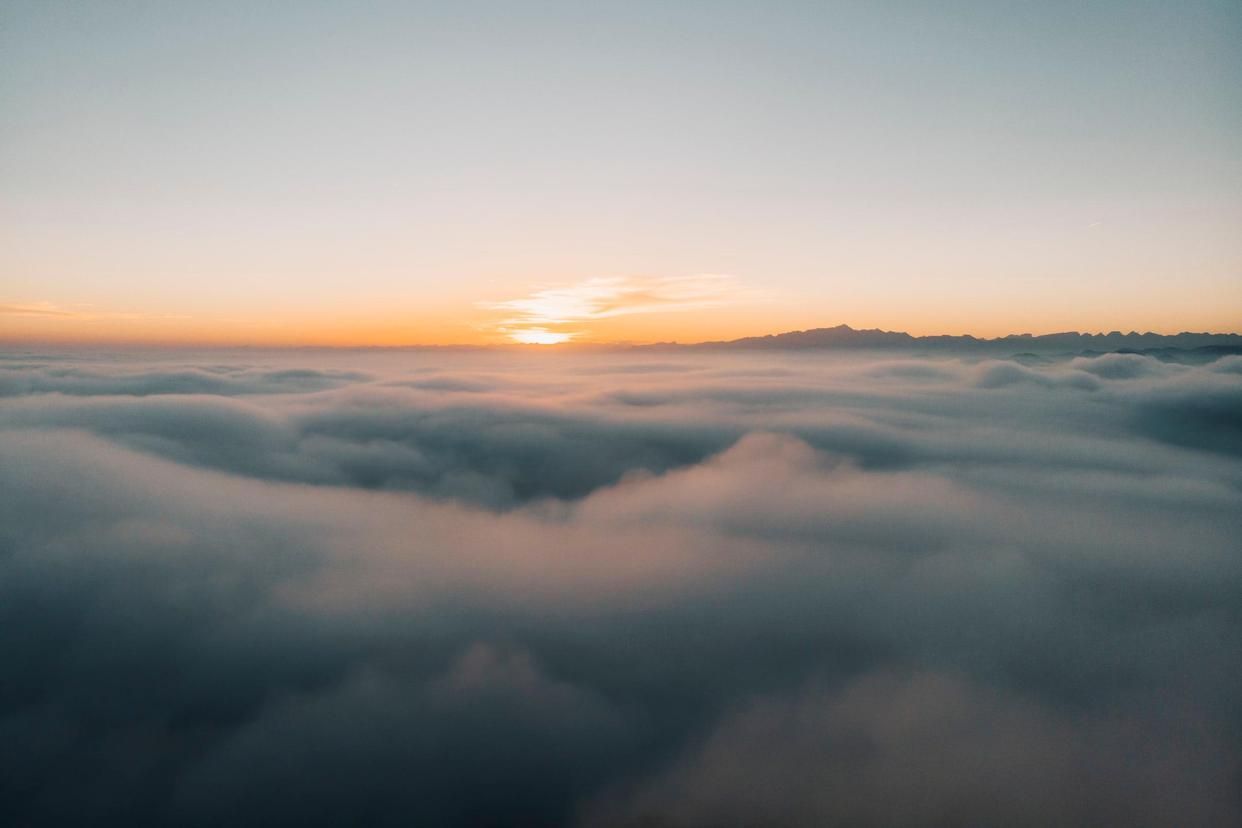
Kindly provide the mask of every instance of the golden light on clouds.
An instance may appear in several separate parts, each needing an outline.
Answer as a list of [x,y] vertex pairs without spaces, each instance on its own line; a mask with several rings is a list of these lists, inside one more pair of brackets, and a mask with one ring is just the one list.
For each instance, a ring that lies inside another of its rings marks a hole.
[[490,329],[514,342],[525,344],[557,344],[574,340],[590,340],[595,333],[594,325],[602,320],[629,315],[694,311],[721,306],[740,301],[748,292],[735,277],[722,274],[699,274],[688,276],[653,278],[625,277],[596,277],[573,284],[541,288],[521,298],[479,303],[484,310],[504,312],[504,316],[491,325]]

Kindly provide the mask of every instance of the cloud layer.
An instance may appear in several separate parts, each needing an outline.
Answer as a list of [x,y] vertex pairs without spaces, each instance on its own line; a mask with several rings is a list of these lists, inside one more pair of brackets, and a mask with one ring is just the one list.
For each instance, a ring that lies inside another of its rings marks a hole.
[[1193,367],[1120,354],[1040,364],[810,355],[473,354],[419,352],[119,355],[10,354],[0,361],[0,699],[0,821],[7,824],[464,825],[1222,825],[1242,819],[1242,369],[1236,356]]

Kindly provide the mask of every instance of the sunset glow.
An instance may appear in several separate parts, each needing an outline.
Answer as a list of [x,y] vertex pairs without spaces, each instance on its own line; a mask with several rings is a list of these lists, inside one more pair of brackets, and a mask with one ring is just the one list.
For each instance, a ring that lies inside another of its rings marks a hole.
[[516,343],[538,345],[550,345],[568,342],[574,334],[549,331],[545,328],[534,327],[526,329],[509,332],[508,336]]

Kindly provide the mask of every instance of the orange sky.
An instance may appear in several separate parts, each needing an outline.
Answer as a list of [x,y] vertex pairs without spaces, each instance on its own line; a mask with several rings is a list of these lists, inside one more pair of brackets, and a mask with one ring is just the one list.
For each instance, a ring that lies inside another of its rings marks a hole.
[[[11,343],[57,342],[62,343],[381,346],[510,344],[527,340],[531,331],[552,333],[551,341],[598,343],[719,340],[841,324],[905,331],[915,335],[947,333],[995,336],[1023,332],[1136,330],[1175,333],[1182,330],[1225,332],[1242,329],[1231,302],[1178,305],[1174,296],[1167,305],[1141,314],[1128,307],[1113,308],[1103,297],[1099,302],[1045,308],[1017,297],[1002,309],[983,313],[976,308],[921,306],[918,300],[892,302],[888,309],[868,305],[867,299],[839,295],[834,302],[799,302],[777,292],[743,287],[734,281],[720,294],[680,300],[661,300],[642,287],[642,301],[621,300],[601,309],[594,306],[538,316],[539,288],[517,301],[534,297],[536,315],[524,315],[488,302],[395,303],[386,308],[341,302],[340,308],[273,308],[256,313],[189,313],[127,312],[97,307],[59,306],[46,303],[0,306],[0,341]],[[1237,296],[1238,288],[1222,285],[1221,296]],[[653,280],[614,280],[650,286]],[[557,289],[572,295],[574,284]]]

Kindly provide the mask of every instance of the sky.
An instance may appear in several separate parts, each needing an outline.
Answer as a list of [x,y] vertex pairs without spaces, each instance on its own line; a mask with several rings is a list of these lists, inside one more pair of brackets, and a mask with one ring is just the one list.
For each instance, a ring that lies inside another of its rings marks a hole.
[[1237,331],[1242,323],[1242,8],[1237,2],[906,2],[352,3],[0,2],[0,340],[375,345],[705,340],[835,325],[978,335],[1069,330]]

